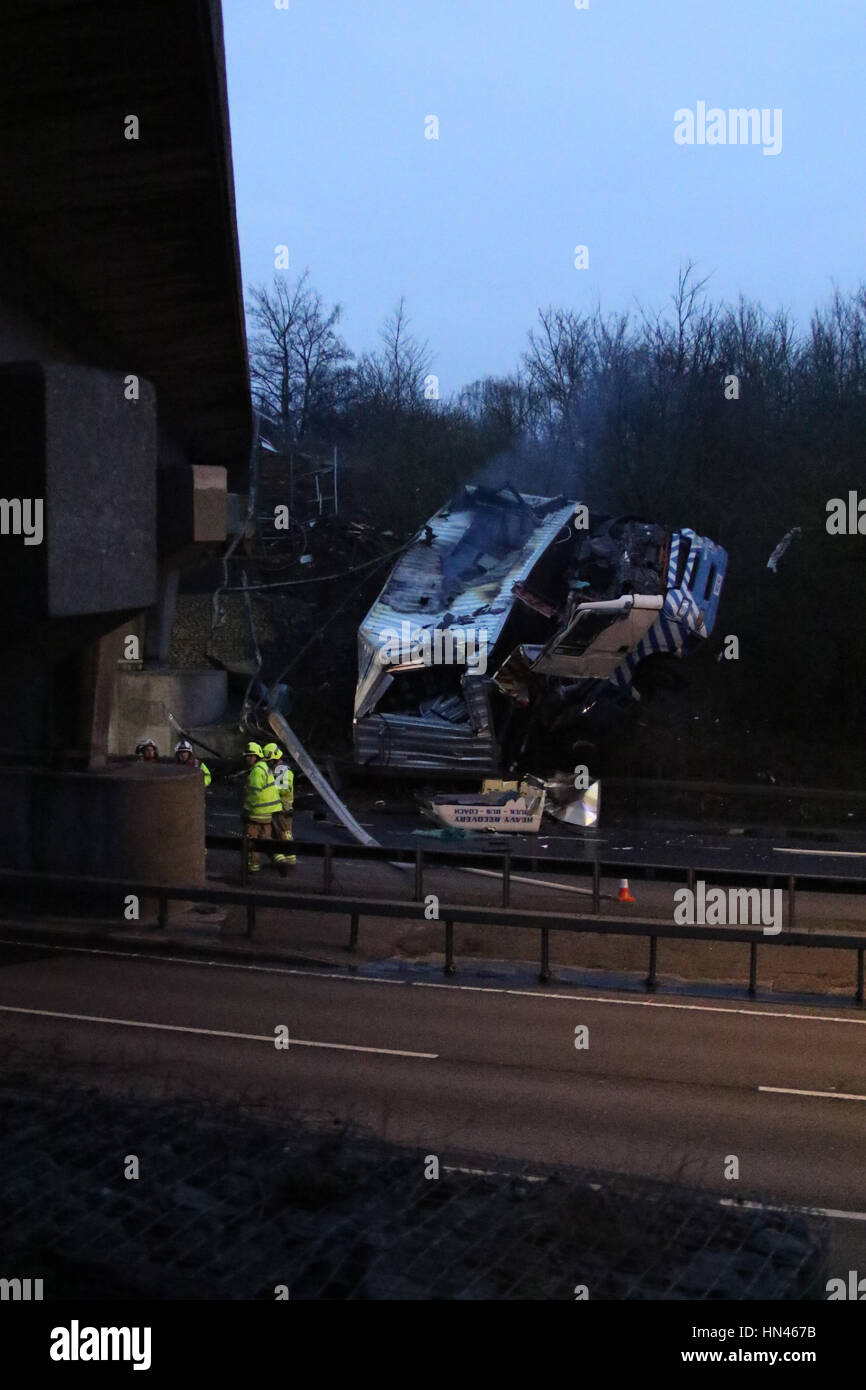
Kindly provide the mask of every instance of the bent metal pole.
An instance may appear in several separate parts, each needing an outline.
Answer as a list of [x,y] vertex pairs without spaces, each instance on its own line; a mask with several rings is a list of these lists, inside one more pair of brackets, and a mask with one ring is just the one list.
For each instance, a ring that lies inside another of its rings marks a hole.
[[308,778],[319,794],[345,827],[359,843],[372,847],[379,847],[377,841],[365,831],[352,815],[305,749],[296,735],[280,714],[272,711],[267,718],[272,730],[279,738],[295,762]]

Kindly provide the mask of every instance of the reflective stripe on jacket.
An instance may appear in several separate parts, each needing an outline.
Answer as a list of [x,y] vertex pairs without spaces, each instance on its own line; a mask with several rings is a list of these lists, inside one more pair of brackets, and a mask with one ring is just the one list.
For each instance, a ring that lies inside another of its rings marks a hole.
[[247,819],[262,821],[269,821],[272,815],[282,810],[281,802],[276,790],[274,778],[266,762],[259,760],[251,768],[248,775],[244,805],[244,814]]
[[286,814],[293,810],[293,772],[285,762],[279,762],[273,769],[275,784],[280,798],[282,809]]

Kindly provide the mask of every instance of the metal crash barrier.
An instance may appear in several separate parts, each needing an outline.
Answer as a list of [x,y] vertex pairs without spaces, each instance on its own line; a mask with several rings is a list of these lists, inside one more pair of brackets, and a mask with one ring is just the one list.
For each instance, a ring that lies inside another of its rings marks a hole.
[[[856,951],[856,984],[853,1002],[863,1005],[865,936],[836,933],[785,931],[769,938],[758,928],[679,926],[661,920],[606,917],[596,913],[565,913],[451,903],[440,904],[436,919],[427,918],[424,902],[284,890],[268,891],[246,887],[181,885],[29,873],[0,868],[0,883],[21,888],[62,888],[65,895],[78,899],[116,894],[120,905],[130,893],[158,902],[158,923],[164,929],[168,923],[168,906],[173,900],[245,907],[249,939],[255,934],[257,911],[267,909],[346,916],[350,924],[346,950],[356,950],[363,916],[440,923],[444,932],[444,972],[449,975],[456,973],[455,925],[481,925],[517,928],[540,933],[540,982],[550,981],[550,932],[584,933],[647,938],[649,951],[648,970],[645,982],[648,991],[657,988],[658,940],[686,940],[740,943],[749,947],[749,995],[756,994],[757,955],[760,945]],[[395,850],[364,850],[365,855],[396,861]],[[320,853],[325,864],[332,860],[336,846],[309,846]],[[593,870],[593,882],[597,881],[597,864],[583,866]]]
[[[691,867],[661,862],[586,859],[492,851],[467,851],[427,847],[399,848],[292,840],[292,852],[302,857],[322,860],[322,893],[332,892],[334,863],[337,859],[387,863],[413,869],[413,901],[423,902],[425,868],[473,869],[501,879],[501,906],[510,907],[512,876],[523,871],[551,873],[589,880],[585,894],[592,899],[592,912],[601,912],[601,877],[637,879],[662,877],[683,884],[694,891],[697,880],[703,876],[715,886],[757,886],[765,888],[782,888],[785,894],[785,930],[791,930],[795,926],[797,891],[866,893],[866,875],[821,872],[775,873],[762,870]],[[240,850],[240,883],[247,885],[247,846],[252,843],[262,854],[274,853],[279,841],[248,841],[236,835],[207,835],[207,847]]]

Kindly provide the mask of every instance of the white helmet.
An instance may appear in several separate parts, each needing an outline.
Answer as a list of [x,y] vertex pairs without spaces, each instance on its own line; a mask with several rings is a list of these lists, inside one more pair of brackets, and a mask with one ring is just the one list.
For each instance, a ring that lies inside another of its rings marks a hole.
[[192,743],[185,739],[181,739],[176,743],[174,751],[176,756],[182,751],[186,751],[191,754],[193,753]]

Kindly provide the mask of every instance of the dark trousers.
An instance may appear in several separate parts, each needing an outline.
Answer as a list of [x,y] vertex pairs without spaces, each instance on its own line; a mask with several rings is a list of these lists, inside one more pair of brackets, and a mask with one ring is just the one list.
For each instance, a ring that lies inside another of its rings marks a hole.
[[[278,841],[287,842],[292,842],[292,817],[289,812],[275,813],[272,817],[272,828],[273,838]],[[294,854],[286,855],[278,852],[275,856],[277,862],[282,861],[295,862]]]
[[[261,840],[272,841],[274,837],[271,821],[259,822],[245,819],[243,825],[244,835],[250,842]],[[258,869],[260,861],[260,856],[252,842],[248,847],[248,868],[254,870]],[[269,853],[273,857],[274,849],[269,847]]]

